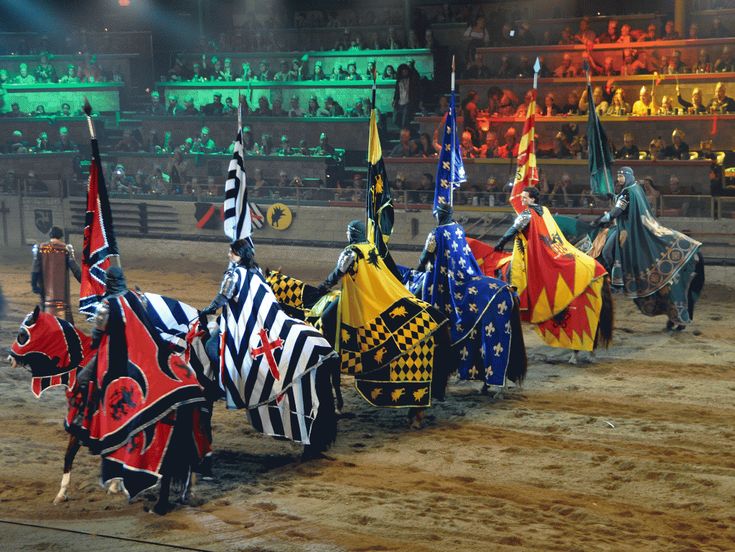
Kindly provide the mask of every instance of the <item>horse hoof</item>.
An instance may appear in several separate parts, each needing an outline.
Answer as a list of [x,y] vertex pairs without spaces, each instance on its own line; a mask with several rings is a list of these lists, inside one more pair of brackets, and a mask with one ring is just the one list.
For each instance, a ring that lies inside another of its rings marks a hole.
[[568,362],[569,364],[576,365],[578,364],[578,359],[576,354],[572,354]]
[[68,499],[67,495],[63,494],[59,494],[61,495],[58,495],[54,498],[53,503],[54,505],[58,505],[62,503],[67,501]]
[[159,502],[153,506],[152,512],[158,515],[162,516],[166,514],[173,509],[173,505],[168,502],[163,503]]

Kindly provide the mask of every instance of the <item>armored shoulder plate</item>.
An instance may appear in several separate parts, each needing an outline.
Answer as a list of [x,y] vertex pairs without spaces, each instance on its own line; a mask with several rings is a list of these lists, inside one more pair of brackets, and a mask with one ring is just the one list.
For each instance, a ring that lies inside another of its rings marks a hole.
[[356,253],[350,248],[345,248],[340,255],[337,262],[337,268],[341,274],[345,274],[350,268],[353,264],[356,258]]

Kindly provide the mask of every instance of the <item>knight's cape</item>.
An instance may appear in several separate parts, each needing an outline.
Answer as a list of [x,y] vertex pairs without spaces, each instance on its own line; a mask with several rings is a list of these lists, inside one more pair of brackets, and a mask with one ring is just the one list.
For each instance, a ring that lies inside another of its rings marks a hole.
[[570,244],[566,239],[546,207],[542,207],[543,215],[530,208],[531,220],[525,231],[519,233],[514,243],[510,273],[510,282],[516,289],[520,298],[522,318],[536,325],[537,330],[544,342],[551,346],[580,350],[592,351],[602,306],[602,285],[606,272],[602,265]]
[[650,211],[646,197],[640,185],[635,183],[626,187],[629,198],[629,204],[626,215],[616,218],[617,231],[608,234],[608,240],[612,240],[613,253],[611,274],[612,286],[622,287],[627,297],[638,298],[652,295],[674,280],[678,273],[694,256],[700,247],[701,243],[679,232],[660,225]]
[[224,309],[219,323],[222,330],[220,380],[222,389],[226,392],[227,407],[247,409],[250,421],[255,429],[268,435],[286,438],[309,445],[311,429],[316,418],[319,405],[316,387],[316,370],[328,358],[336,354],[324,337],[313,327],[287,315],[280,307],[272,291],[259,270],[239,267],[234,270],[235,292]]
[[495,278],[484,275],[467,242],[464,230],[460,224],[453,222],[433,229],[436,246],[434,264],[423,280],[420,297],[445,314],[449,320],[452,345],[456,347],[459,358],[458,372],[461,379],[482,379],[489,385],[504,385],[511,346],[511,316],[514,305],[513,291],[508,284]]
[[341,358],[342,370],[354,375],[357,390],[369,404],[384,407],[414,407],[430,405],[435,340],[433,335],[443,323],[432,310],[429,304],[417,298],[394,276],[373,245],[364,243],[348,246],[356,255],[356,260],[342,279],[342,292],[340,296],[337,335],[337,348]]
[[71,399],[66,424],[68,430],[78,436],[93,454],[101,454],[105,462],[102,478],[123,477],[126,488],[132,497],[155,483],[159,477],[165,455],[174,433],[174,421],[181,407],[205,402],[200,386],[194,373],[180,354],[175,353],[169,343],[162,339],[147,317],[144,306],[136,294],[129,290],[125,295],[107,298],[110,310],[107,330],[100,343],[96,357],[96,376],[88,387],[86,397],[78,393]]

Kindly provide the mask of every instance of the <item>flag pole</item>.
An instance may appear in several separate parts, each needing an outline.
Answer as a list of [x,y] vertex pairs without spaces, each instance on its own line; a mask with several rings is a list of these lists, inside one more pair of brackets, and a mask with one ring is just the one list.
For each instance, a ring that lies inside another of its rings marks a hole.
[[[455,61],[455,55],[452,56],[452,57],[450,91],[452,99],[450,109],[454,109],[452,121],[453,121],[453,127],[451,130],[453,142],[457,140],[456,133],[456,116],[455,89],[455,68],[456,70]],[[449,203],[453,210],[453,202],[454,182],[449,182]],[[455,147],[452,147],[451,151],[452,159],[456,154]],[[453,158],[450,166],[454,167],[455,163]]]
[[[368,154],[368,167],[370,164],[370,149],[371,145],[370,140],[370,135],[372,131],[372,118],[377,115],[375,106],[377,90],[377,73],[376,66],[374,63],[372,73],[373,80],[371,92],[371,107],[369,129]],[[370,196],[372,182],[366,182],[366,205],[370,203],[371,199]],[[369,212],[367,208],[365,211],[365,226],[367,230],[369,226]],[[377,135],[373,139],[379,139]],[[375,227],[372,231],[375,232]],[[377,221],[375,223],[377,226]]]
[[[83,110],[86,117],[88,129],[90,136],[92,151],[92,162],[96,164],[98,173],[104,179],[95,126],[92,117],[92,107],[87,97],[85,95]],[[121,263],[119,253],[118,254],[109,256],[110,266],[114,266],[121,267]],[[112,225],[112,216],[110,210],[109,217],[109,221]],[[87,192],[89,195],[89,182],[88,184]],[[105,194],[107,197],[107,193],[105,190]],[[109,198],[107,202],[109,206]]]

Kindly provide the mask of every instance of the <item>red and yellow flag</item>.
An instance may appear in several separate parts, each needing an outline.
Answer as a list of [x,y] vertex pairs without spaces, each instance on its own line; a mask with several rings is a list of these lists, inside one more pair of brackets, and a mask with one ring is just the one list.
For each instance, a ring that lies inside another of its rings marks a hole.
[[531,90],[532,98],[528,105],[526,118],[521,139],[518,150],[517,168],[511,195],[510,202],[517,214],[521,212],[525,209],[521,203],[520,195],[527,186],[536,186],[539,180],[536,157],[535,138],[535,127],[537,90],[535,88]]

